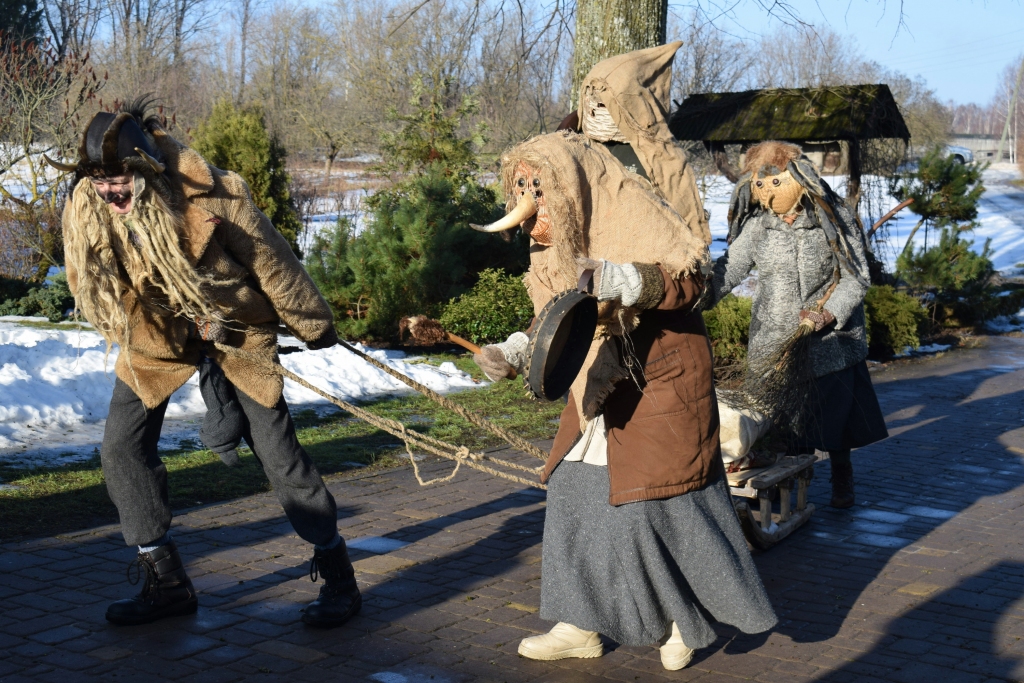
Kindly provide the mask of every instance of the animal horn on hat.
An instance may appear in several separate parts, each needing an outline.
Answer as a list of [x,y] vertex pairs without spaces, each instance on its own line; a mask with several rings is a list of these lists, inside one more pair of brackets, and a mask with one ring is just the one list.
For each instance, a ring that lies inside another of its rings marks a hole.
[[473,224],[469,224],[473,229],[484,232],[493,233],[502,232],[516,227],[532,216],[537,213],[537,206],[534,198],[532,192],[526,191],[521,197],[514,209],[504,217],[493,223],[484,226]]
[[159,174],[165,172],[166,166],[138,147],[134,147],[135,151]]
[[47,155],[43,154],[42,157],[45,162],[57,170],[64,172],[77,172],[78,164],[67,164],[55,161],[49,158]]

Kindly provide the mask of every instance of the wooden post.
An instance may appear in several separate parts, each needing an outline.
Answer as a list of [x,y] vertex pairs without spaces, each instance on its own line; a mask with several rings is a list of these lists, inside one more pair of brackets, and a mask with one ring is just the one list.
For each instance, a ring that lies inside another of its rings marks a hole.
[[770,529],[772,521],[772,508],[771,504],[770,493],[768,489],[758,491],[759,509],[761,528],[766,531]]
[[847,141],[848,149],[848,169],[849,177],[846,198],[847,204],[854,213],[855,216],[859,215],[857,211],[861,192],[861,176],[862,172],[861,159],[860,141],[855,139],[851,139]]
[[806,508],[807,502],[807,495],[809,483],[809,479],[803,476],[799,476],[797,482],[797,498],[796,507],[797,511],[802,511]]
[[791,490],[793,479],[789,478],[779,483],[778,486],[780,505],[780,524],[789,520],[791,516]]

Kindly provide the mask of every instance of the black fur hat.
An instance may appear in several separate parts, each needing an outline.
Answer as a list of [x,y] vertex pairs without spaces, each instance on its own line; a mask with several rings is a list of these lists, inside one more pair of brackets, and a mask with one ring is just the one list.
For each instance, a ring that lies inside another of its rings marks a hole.
[[79,160],[74,169],[79,177],[105,177],[116,176],[137,171],[161,174],[165,169],[163,157],[150,131],[151,125],[157,123],[157,117],[146,114],[153,101],[150,96],[143,96],[124,104],[114,113],[102,112],[95,115],[84,133],[79,149]]

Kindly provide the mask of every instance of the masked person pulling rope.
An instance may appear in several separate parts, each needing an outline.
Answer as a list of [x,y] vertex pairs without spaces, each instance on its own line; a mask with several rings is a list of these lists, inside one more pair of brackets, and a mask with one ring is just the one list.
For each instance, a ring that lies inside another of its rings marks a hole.
[[[665,114],[672,59],[681,42],[614,57],[597,65],[584,81],[580,101],[584,135],[568,130],[539,136],[510,150],[501,160],[510,214],[485,230],[496,231],[522,226],[531,236],[531,265],[526,281],[537,313],[559,292],[575,287],[580,267],[594,270],[600,323],[586,361],[574,383],[542,479],[549,485],[543,548],[541,618],[558,622],[549,633],[522,640],[518,653],[537,660],[602,656],[601,633],[627,645],[660,645],[662,664],[669,670],[684,668],[696,648],[708,646],[717,639],[704,614],[752,633],[771,629],[777,620],[748,552],[723,476],[710,346],[701,315],[693,309],[703,290],[710,236],[686,157],[667,129]],[[504,343],[485,347],[475,360],[494,381],[524,370],[528,336],[517,332]],[[595,110],[606,110],[607,116],[594,127],[588,121]]]
[[829,451],[832,471],[832,507],[847,508],[854,504],[854,484],[850,451],[888,437],[886,427],[866,366],[867,351],[863,299],[869,285],[865,237],[842,199],[821,179],[818,169],[792,144],[770,141],[753,146],[746,152],[745,171],[733,193],[729,216],[729,250],[715,264],[711,288],[715,304],[756,268],[759,279],[753,301],[747,360],[753,368],[766,361],[778,365],[778,350],[787,344],[801,323],[809,328],[805,356],[792,359],[794,373],[805,377],[778,377],[779,382],[799,383],[804,389],[792,392],[755,377],[756,391],[779,394],[765,398],[767,405],[782,400],[790,405],[767,406],[767,410],[788,416],[780,427],[792,429],[791,454]]
[[[318,626],[340,625],[358,611],[361,601],[346,547],[336,528],[336,503],[299,441],[282,394],[282,379],[268,364],[277,358],[276,327],[282,322],[312,350],[337,344],[331,311],[281,235],[253,203],[248,187],[238,175],[209,166],[196,152],[178,143],[145,111],[147,102],[142,99],[114,113],[97,113],[83,135],[77,165],[52,164],[65,171],[75,170],[77,181],[63,218],[68,280],[78,308],[110,344],[119,344],[115,384],[101,450],[102,466],[110,497],[117,506],[126,543],[140,547],[135,565],[146,578],[138,596],[110,604],[105,618],[117,624],[137,624],[196,611],[198,599],[168,530],[171,522],[166,469],[158,455],[157,445],[169,396],[189,379],[203,360],[216,364],[216,387],[232,400],[232,434],[224,434],[228,461],[240,436],[246,440],[261,463],[296,533],[315,547],[310,576],[325,578],[319,597],[304,610],[303,621]],[[250,358],[223,354],[213,343],[223,343],[242,349]]]

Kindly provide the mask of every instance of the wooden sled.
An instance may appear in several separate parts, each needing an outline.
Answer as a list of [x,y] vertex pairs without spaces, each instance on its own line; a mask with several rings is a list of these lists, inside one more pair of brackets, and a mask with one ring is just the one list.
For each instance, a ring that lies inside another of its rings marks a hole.
[[[807,501],[807,491],[814,472],[813,467],[817,459],[815,455],[782,456],[773,466],[728,474],[727,478],[745,537],[752,548],[766,551],[805,523],[814,512],[815,506]],[[772,513],[772,500],[779,499],[779,513]],[[748,499],[758,500],[757,511],[752,510]],[[796,488],[796,508],[792,507],[791,493]]]

